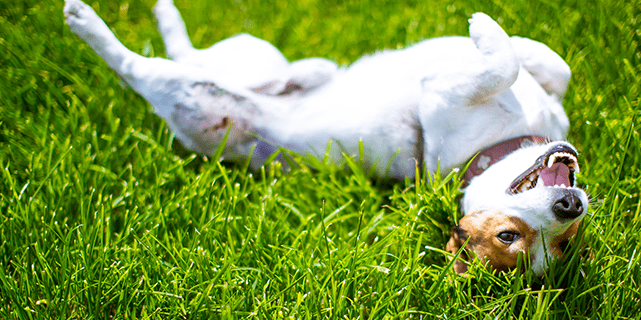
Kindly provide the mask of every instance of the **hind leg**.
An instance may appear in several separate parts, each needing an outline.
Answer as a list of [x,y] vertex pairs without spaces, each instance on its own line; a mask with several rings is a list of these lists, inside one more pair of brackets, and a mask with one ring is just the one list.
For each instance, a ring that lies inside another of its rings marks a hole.
[[169,119],[177,103],[193,109],[197,109],[197,102],[189,100],[191,93],[187,92],[197,83],[212,82],[210,77],[199,69],[189,65],[180,64],[170,60],[159,58],[149,58],[141,56],[129,50],[120,42],[97,14],[87,5],[80,0],[66,0],[64,11],[66,22],[72,31],[85,41],[129,86],[154,106],[155,112],[164,118]]
[[104,22],[96,14],[91,7],[79,0],[65,0],[64,14],[66,18],[66,22],[72,32],[81,38],[114,70],[119,73],[123,63],[127,59],[136,55],[122,45]]
[[188,36],[185,25],[178,10],[174,5],[172,0],[159,0],[154,7],[154,11],[158,28],[162,36],[167,55],[174,60],[178,60],[182,57],[191,53],[195,50]]
[[189,68],[168,60],[159,58],[149,58],[143,57],[126,48],[115,36],[101,18],[95,13],[91,7],[79,0],[66,0],[64,10],[66,21],[71,31],[80,37],[130,86],[149,101],[152,105],[156,106],[156,101],[164,98],[155,96],[170,85],[174,85],[178,83],[177,79],[191,79]]
[[246,34],[237,35],[219,42],[207,49],[194,49],[188,37],[185,25],[178,10],[174,5],[172,0],[159,0],[154,8],[158,28],[162,36],[168,56],[173,60],[205,68],[222,79],[245,88],[250,88],[256,92],[269,95],[278,95],[287,94],[293,91],[308,91],[330,81],[337,69],[336,64],[328,60],[316,58],[297,61],[290,64],[287,60],[276,48],[266,41]]
[[204,154],[210,154],[215,151],[230,125],[230,135],[223,155],[241,158],[246,157],[253,137],[247,133],[253,130],[253,115],[259,111],[250,99],[220,87],[213,82],[207,73],[196,67],[161,58],[147,58],[130,51],[120,43],[107,26],[90,7],[79,0],[66,0],[64,11],[69,28],[79,36],[117,73],[138,93],[142,96],[154,107],[154,111],[166,120],[175,132],[177,137],[186,147]]
[[162,36],[168,57],[181,63],[199,67],[233,85],[245,88],[259,87],[271,82],[275,82],[282,78],[289,64],[285,57],[274,47],[266,41],[244,34],[238,35],[221,41],[206,49],[195,49],[189,39],[185,25],[178,10],[174,5],[172,0],[159,0],[154,8],[158,28]]

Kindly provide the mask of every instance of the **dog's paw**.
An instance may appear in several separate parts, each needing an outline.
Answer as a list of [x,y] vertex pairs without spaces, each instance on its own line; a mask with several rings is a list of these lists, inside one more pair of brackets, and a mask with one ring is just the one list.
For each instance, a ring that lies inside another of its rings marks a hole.
[[168,27],[175,28],[176,23],[175,20],[180,19],[180,15],[174,5],[172,0],[158,0],[153,9],[156,20],[159,25],[161,32]]
[[89,41],[96,32],[99,32],[104,24],[91,7],[79,0],[65,0],[64,13],[66,19],[66,23],[72,32],[76,34],[86,41]]
[[496,94],[505,90],[515,82],[518,75],[519,67],[519,61],[511,45],[510,39],[503,29],[491,18],[485,14],[481,13],[475,13],[470,20],[469,34],[481,54],[483,58],[478,62],[483,65],[485,70],[479,74],[478,82],[481,95]]
[[158,0],[155,6],[156,7],[160,7],[164,6],[169,5],[173,6],[173,0]]
[[494,20],[487,15],[479,12],[472,15],[472,17],[469,21],[470,24],[469,31],[470,36],[474,41],[479,50],[484,53],[491,53],[494,51],[501,50],[505,48],[509,48],[510,44],[508,35],[505,32]]
[[175,10],[175,8],[172,0],[158,0],[154,7],[153,6],[153,10],[157,19],[164,14],[169,10]]
[[79,0],[65,0],[64,13],[66,20],[67,24],[74,25],[83,24],[87,18],[91,13],[96,13],[88,5]]

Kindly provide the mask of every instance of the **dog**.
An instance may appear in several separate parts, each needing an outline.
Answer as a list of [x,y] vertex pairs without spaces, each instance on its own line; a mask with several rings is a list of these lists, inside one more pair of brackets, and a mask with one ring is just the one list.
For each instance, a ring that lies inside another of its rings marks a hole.
[[225,143],[222,155],[227,160],[248,160],[255,170],[279,148],[314,156],[328,155],[337,161],[347,156],[363,156],[362,163],[380,175],[413,179],[418,167],[445,173],[468,164],[462,206],[463,216],[454,228],[446,249],[459,256],[453,264],[454,271],[462,275],[475,257],[497,270],[509,270],[516,266],[519,255],[527,256],[531,269],[538,275],[544,273],[550,260],[561,256],[568,241],[577,233],[578,225],[588,210],[588,198],[583,190],[575,186],[575,175],[579,170],[577,150],[564,140],[570,124],[561,103],[570,79],[570,69],[563,59],[543,44],[526,38],[509,37],[495,21],[483,13],[475,13],[470,20],[469,37],[444,37],[427,40],[401,50],[390,50],[363,57],[348,67],[340,67],[327,59],[313,58],[290,62],[268,42],[243,34],[222,41],[205,50],[193,49],[180,14],[170,0],[159,0],[154,9],[169,59],[143,57],[125,48],[91,8],[79,0],[66,0],[64,12],[70,30],[80,37],[134,90],[146,99],[169,125],[184,146],[202,154],[213,154],[221,143]]

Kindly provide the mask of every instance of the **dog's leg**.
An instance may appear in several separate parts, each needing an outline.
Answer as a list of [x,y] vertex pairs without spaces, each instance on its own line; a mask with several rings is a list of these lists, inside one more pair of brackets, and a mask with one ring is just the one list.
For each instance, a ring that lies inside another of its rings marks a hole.
[[[194,48],[188,36],[185,25],[178,10],[174,5],[172,0],[159,0],[154,8],[158,28],[162,36],[168,56],[173,60],[203,67],[235,82],[252,86],[255,92],[270,95],[285,95],[297,91],[305,92],[313,89],[331,80],[337,69],[336,64],[328,60],[317,58],[300,60],[289,64],[279,51],[267,42],[248,35],[236,36],[220,42],[208,49],[200,50]],[[242,75],[242,79],[237,79],[238,75]]]
[[482,13],[475,13],[470,20],[469,34],[481,54],[481,60],[476,62],[481,64],[474,68],[476,72],[472,81],[475,88],[475,98],[483,98],[497,94],[506,90],[515,82],[518,75],[519,63],[510,42],[509,38],[502,28],[493,20],[488,16]]
[[147,58],[130,51],[119,41],[106,25],[90,7],[79,0],[66,0],[64,11],[67,23],[72,31],[82,38],[97,54],[137,92],[141,95],[154,107],[154,111],[166,120],[186,147],[204,154],[210,154],[214,152],[228,128],[233,124],[225,150],[228,156],[245,158],[249,149],[247,145],[253,138],[246,133],[253,130],[253,114],[258,112],[255,104],[248,98],[221,88],[212,81],[208,74],[196,67],[161,58]]
[[560,56],[545,45],[539,42],[530,39],[513,36],[511,39],[512,45],[522,65],[535,79],[544,89],[549,94],[555,94],[559,99],[563,97],[567,89],[571,74],[570,68]]
[[84,40],[110,67],[118,73],[127,57],[131,57],[135,54],[123,46],[116,38],[105,23],[97,15],[92,8],[79,0],[65,0],[64,14],[66,18],[66,22],[73,33],[74,33]]
[[192,44],[188,36],[185,25],[178,10],[174,5],[172,0],[159,0],[155,6],[154,11],[158,28],[162,36],[167,55],[174,60],[179,60],[181,57],[194,51]]
[[[473,155],[472,150],[476,150],[497,135],[494,128],[479,131],[474,129],[483,121],[493,121],[497,119],[481,120],[477,117],[491,117],[486,107],[490,98],[509,89],[516,81],[520,67],[518,59],[511,45],[509,37],[497,23],[484,13],[475,13],[470,20],[469,31],[471,42],[458,38],[438,40],[451,44],[450,50],[436,56],[437,63],[432,64],[421,79],[422,93],[421,102],[418,108],[418,118],[423,129],[424,149],[424,161],[429,170],[436,170],[439,164],[447,166],[457,165]],[[464,141],[469,145],[462,151],[458,145]],[[471,152],[465,155],[464,150]]]
[[221,41],[206,49],[195,49],[189,39],[185,25],[178,10],[174,5],[172,0],[159,0],[154,8],[155,15],[158,27],[163,39],[168,57],[181,63],[196,66],[204,69],[220,78],[244,88],[258,88],[254,91],[261,93],[280,90],[277,84],[284,88],[285,84],[282,80],[285,76],[289,64],[283,55],[268,42],[246,34],[241,34]]
[[519,61],[511,45],[509,37],[497,23],[488,16],[482,13],[475,13],[470,20],[469,34],[477,50],[462,46],[456,50],[464,53],[457,52],[448,56],[441,57],[441,63],[435,66],[422,80],[423,91],[432,98],[425,98],[428,101],[438,95],[438,100],[444,100],[442,105],[474,105],[490,97],[506,90],[516,81],[519,69]]
[[95,13],[91,7],[79,0],[66,0],[64,11],[67,23],[72,31],[85,41],[125,82],[149,101],[152,105],[156,106],[156,100],[164,99],[154,96],[160,92],[169,90],[167,86],[175,86],[177,82],[170,79],[190,79],[189,73],[185,68],[169,60],[158,58],[149,58],[143,57],[129,50],[119,41],[100,17]]

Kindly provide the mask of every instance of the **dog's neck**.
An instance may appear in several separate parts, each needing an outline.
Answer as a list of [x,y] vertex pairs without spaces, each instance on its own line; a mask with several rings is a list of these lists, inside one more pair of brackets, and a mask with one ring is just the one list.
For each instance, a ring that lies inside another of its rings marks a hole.
[[483,173],[488,168],[495,163],[499,161],[507,155],[518,149],[535,144],[541,144],[549,142],[547,138],[540,136],[528,135],[530,136],[523,136],[504,141],[487,148],[477,153],[475,157],[469,162],[469,165],[463,177],[463,187],[467,186],[473,178]]

